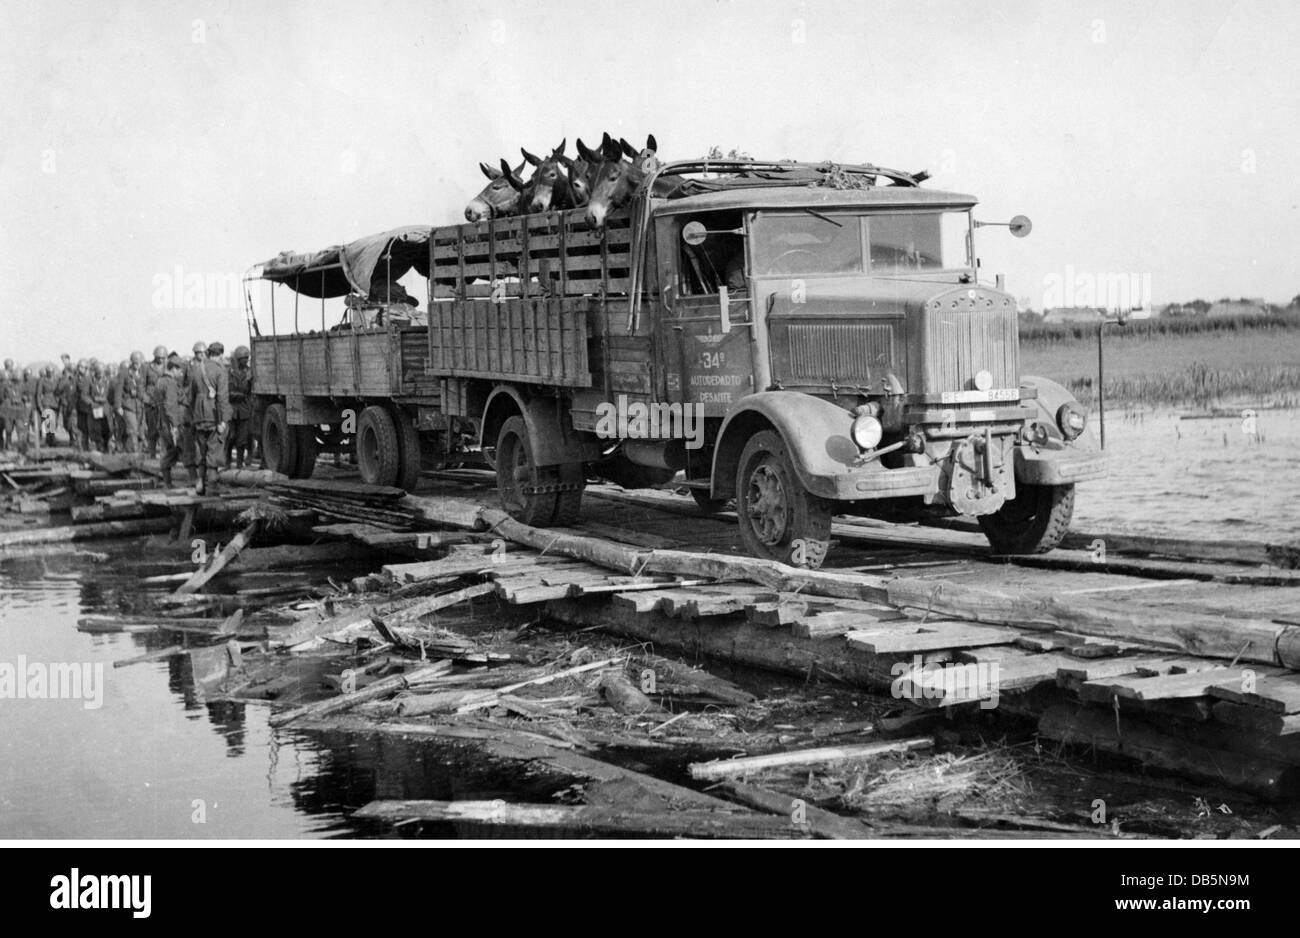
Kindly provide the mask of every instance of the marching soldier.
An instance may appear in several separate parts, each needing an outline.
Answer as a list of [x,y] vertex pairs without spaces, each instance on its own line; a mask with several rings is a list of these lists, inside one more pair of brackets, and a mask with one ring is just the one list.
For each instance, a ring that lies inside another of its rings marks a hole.
[[143,354],[137,351],[131,353],[126,369],[119,372],[115,387],[115,396],[116,412],[121,423],[123,448],[126,453],[138,453],[141,433],[141,420],[145,404],[145,376],[143,370]]
[[[59,408],[64,420],[64,428],[68,433],[68,444],[75,450],[83,450],[86,446],[86,438],[81,436],[81,427],[77,422],[77,369],[70,362],[64,366],[64,373],[59,375],[59,384],[55,389],[55,393],[59,398]],[[86,361],[82,359],[81,366],[85,366]]]
[[245,345],[235,349],[228,377],[230,402],[232,411],[225,451],[225,461],[229,466],[233,452],[236,468],[243,469],[249,456],[252,411],[251,386],[252,377],[249,365],[250,351]]
[[[216,491],[216,473],[222,468],[224,459],[223,442],[230,414],[227,374],[219,359],[223,350],[218,342],[208,347],[208,359],[191,366],[186,400],[189,406],[198,476],[195,494],[202,495]],[[213,478],[212,488],[208,487],[209,469]]]
[[13,359],[5,359],[4,369],[0,376],[0,448],[11,449],[15,432],[21,397],[18,389],[16,376],[13,372]]
[[193,430],[192,411],[190,404],[190,386],[194,368],[202,364],[206,356],[207,344],[200,341],[195,343],[192,350],[193,356],[185,366],[182,377],[181,392],[182,413],[180,443],[182,463],[187,470],[191,479],[197,479],[196,447]]
[[153,405],[157,415],[157,440],[162,448],[161,468],[164,485],[170,488],[173,484],[172,475],[173,467],[181,457],[182,422],[184,410],[181,394],[182,381],[184,370],[180,356],[173,354],[166,360],[164,370],[155,383],[153,391]]
[[159,345],[153,350],[153,359],[144,365],[144,393],[145,435],[146,453],[150,459],[158,456],[158,445],[160,437],[159,424],[159,413],[155,402],[157,382],[168,372],[167,347]]
[[60,399],[58,393],[59,382],[55,375],[54,366],[48,366],[42,370],[37,382],[35,397],[36,421],[38,440],[43,446],[54,446]]
[[104,365],[92,357],[86,374],[78,380],[78,409],[85,426],[84,432],[88,443],[88,448],[94,451],[107,452],[110,440],[110,431],[109,420],[110,412],[108,399],[110,384]]

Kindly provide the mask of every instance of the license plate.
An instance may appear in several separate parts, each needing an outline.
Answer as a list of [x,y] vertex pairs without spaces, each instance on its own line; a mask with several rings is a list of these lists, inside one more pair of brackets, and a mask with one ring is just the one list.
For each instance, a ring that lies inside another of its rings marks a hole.
[[945,404],[959,404],[1004,401],[1018,401],[1020,396],[1019,388],[1004,388],[985,391],[974,390],[942,392],[941,401]]

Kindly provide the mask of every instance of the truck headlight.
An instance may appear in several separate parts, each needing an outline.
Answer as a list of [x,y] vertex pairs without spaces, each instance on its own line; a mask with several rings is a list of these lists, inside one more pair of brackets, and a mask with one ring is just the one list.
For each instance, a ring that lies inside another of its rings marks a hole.
[[1073,440],[1079,437],[1086,427],[1086,413],[1077,402],[1067,402],[1060,407],[1057,413],[1057,422],[1063,436],[1067,440]]
[[873,450],[880,442],[883,435],[883,426],[876,417],[866,414],[856,416],[851,426],[851,436],[855,444],[862,450]]

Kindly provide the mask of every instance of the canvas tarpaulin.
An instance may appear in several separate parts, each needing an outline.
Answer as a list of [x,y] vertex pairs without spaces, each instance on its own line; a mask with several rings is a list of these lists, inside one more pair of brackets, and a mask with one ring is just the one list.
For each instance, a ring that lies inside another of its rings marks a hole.
[[368,296],[374,283],[395,281],[412,269],[428,277],[428,244],[432,229],[428,226],[409,226],[361,238],[347,244],[307,254],[283,253],[261,265],[260,278],[286,284],[300,294],[314,298],[334,298],[356,293]]

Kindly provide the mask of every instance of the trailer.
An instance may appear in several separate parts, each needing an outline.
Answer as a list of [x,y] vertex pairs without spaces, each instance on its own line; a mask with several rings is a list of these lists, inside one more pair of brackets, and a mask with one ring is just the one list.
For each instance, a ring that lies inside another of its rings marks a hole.
[[[897,518],[944,511],[977,516],[996,551],[1033,552],[1054,547],[1069,527],[1076,483],[1104,474],[1104,461],[1090,441],[1084,409],[1057,383],[1020,375],[1016,305],[1005,289],[976,281],[974,197],[920,188],[918,177],[878,167],[740,160],[656,165],[631,202],[593,230],[580,209],[495,218],[476,223],[398,229],[308,255],[284,254],[255,268],[253,278],[272,282],[271,335],[252,337],[256,413],[268,466],[294,477],[310,475],[321,449],[351,449],[365,482],[413,488],[423,468],[478,460],[495,469],[503,504],[518,520],[540,526],[576,523],[586,482],[600,477],[630,488],[667,483],[679,474],[704,512],[735,504],[745,544],[757,555],[810,567],[822,563],[834,512]],[[294,330],[277,335],[276,285],[292,293]],[[426,308],[419,311],[398,281],[412,272],[424,279]],[[321,300],[320,328],[303,331],[303,300]],[[343,298],[345,314],[331,325],[325,301]]]

